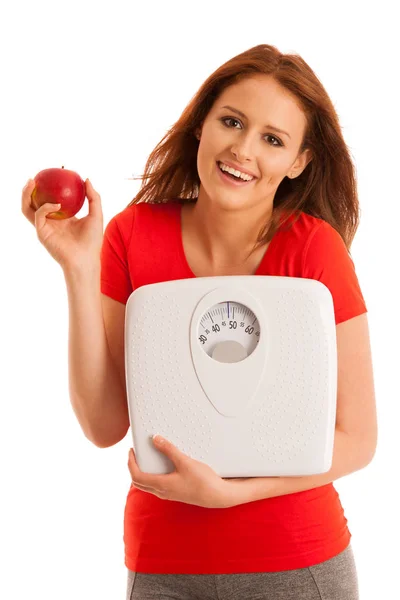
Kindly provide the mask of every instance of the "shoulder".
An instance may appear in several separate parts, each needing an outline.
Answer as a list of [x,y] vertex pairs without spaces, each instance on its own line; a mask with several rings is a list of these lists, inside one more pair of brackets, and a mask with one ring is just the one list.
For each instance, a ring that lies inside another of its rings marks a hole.
[[338,231],[326,221],[320,218],[302,212],[296,217],[291,215],[287,222],[282,224],[282,230],[289,228],[290,233],[287,239],[290,246],[290,250],[299,252],[302,258],[302,267],[306,266],[307,262],[314,259],[324,259],[329,260],[334,254],[339,253],[344,254],[349,257],[349,253],[343,239]]
[[129,205],[120,212],[116,214],[113,218],[120,226],[126,226],[126,224],[132,224],[135,220],[169,213],[176,212],[181,205],[178,201],[173,200],[166,202],[158,202],[152,203],[146,202],[142,202]]
[[323,231],[330,230],[335,231],[333,227],[329,223],[322,219],[311,215],[302,211],[297,218],[295,216],[291,216],[288,221],[290,227],[295,233],[297,237],[303,241],[303,245],[307,246],[318,231],[323,230]]
[[278,239],[280,240],[279,247],[279,261],[286,259],[294,269],[291,275],[304,276],[304,269],[308,261],[320,253],[315,247],[323,247],[326,240],[330,238],[340,244],[342,240],[340,236],[331,225],[322,219],[315,217],[301,211],[298,215],[290,215],[289,217],[284,213],[281,221],[278,227],[279,231]]
[[336,324],[358,315],[367,311],[365,302],[358,279],[354,263],[345,243],[338,231],[326,221],[304,214],[298,226],[303,227],[307,232],[302,250],[301,259],[302,263],[301,267],[302,277],[318,280],[326,286],[332,294],[335,311]]
[[172,214],[175,213],[180,205],[179,202],[173,201],[167,202],[151,203],[143,202],[129,205],[112,217],[109,221],[105,229],[105,236],[113,237],[118,236],[128,245],[135,227],[143,228],[153,219],[164,216],[168,213]]
[[323,269],[330,268],[338,268],[342,265],[354,266],[351,256],[343,239],[339,232],[330,224],[324,220],[306,214],[303,221],[307,223],[307,237],[306,235],[302,256],[302,266],[304,269],[311,268]]

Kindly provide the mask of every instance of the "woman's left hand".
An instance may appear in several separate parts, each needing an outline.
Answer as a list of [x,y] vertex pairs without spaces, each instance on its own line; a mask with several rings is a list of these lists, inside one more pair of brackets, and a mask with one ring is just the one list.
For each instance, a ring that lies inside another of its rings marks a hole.
[[132,447],[129,452],[128,466],[132,479],[133,485],[140,490],[153,494],[162,499],[177,501],[208,508],[227,508],[246,502],[244,482],[246,478],[224,480],[209,466],[186,455],[170,442],[158,436],[152,439],[155,447],[172,461],[176,470],[167,474],[152,474],[141,472],[136,462],[135,456]]

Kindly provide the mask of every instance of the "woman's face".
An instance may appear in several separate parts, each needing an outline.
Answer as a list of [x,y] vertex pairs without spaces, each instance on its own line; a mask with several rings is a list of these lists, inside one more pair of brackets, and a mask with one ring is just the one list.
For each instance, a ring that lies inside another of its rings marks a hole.
[[[267,75],[255,75],[231,86],[225,90],[215,102],[198,133],[201,135],[197,159],[197,167],[201,183],[199,193],[199,200],[203,199],[232,208],[248,207],[260,204],[272,207],[276,190],[285,176],[297,177],[304,169],[311,158],[308,150],[298,156],[306,125],[306,118],[293,96]],[[250,182],[238,185],[233,181],[225,179],[218,167],[220,161],[231,164],[239,170],[246,171],[254,176]],[[274,130],[272,125],[286,132]]]

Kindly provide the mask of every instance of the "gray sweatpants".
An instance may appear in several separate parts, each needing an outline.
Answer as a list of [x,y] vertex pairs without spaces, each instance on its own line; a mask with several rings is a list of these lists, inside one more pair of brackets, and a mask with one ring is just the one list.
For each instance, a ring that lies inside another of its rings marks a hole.
[[358,582],[356,568],[351,543],[343,552],[328,560],[311,567],[293,570],[274,572],[219,574],[151,574],[128,571],[128,579],[126,600],[266,600],[359,600]]

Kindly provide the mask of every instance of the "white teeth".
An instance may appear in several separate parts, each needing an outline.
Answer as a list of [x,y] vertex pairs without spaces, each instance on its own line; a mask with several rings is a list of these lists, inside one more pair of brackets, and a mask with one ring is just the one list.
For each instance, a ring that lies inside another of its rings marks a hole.
[[232,168],[228,166],[221,162],[219,164],[221,170],[226,171],[244,180],[245,181],[249,181],[255,178]]

